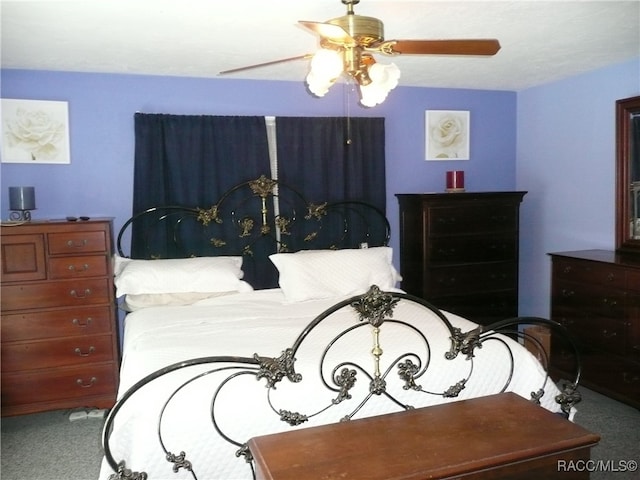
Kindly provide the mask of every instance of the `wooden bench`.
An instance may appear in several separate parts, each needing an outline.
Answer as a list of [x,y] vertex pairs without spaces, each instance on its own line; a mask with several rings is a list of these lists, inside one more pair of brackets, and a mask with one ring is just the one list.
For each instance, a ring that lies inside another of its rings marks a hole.
[[334,424],[257,437],[248,442],[255,460],[257,480],[305,480],[310,479],[335,480],[404,480],[456,478],[472,479],[560,479],[589,478],[589,472],[570,467],[590,459],[590,449],[599,442],[600,437],[556,414],[552,413],[513,393],[495,395]]

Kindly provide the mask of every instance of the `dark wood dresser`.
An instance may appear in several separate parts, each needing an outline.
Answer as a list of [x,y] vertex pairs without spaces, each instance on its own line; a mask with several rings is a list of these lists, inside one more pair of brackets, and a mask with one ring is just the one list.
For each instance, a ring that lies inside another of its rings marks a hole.
[[458,314],[478,323],[485,324],[517,315],[518,309],[519,213],[519,207],[526,192],[487,192],[481,193],[397,194],[400,210],[400,271],[403,277],[402,287],[406,292],[425,299],[439,308]]
[[531,479],[589,479],[589,470],[575,468],[575,464],[582,465],[590,459],[590,449],[600,441],[599,436],[513,393],[505,393],[339,423],[252,438],[247,444],[255,460],[257,480],[339,479],[344,480],[475,479]]
[[112,250],[112,222],[109,218],[85,221],[35,221],[19,225],[3,225],[1,231],[1,407],[3,416],[31,413],[48,410],[81,407],[110,408],[115,401],[119,368],[118,335],[111,256]]
[[[618,253],[605,250],[586,250],[579,251],[552,253],[552,283],[551,318],[566,327],[573,336],[580,350],[583,364],[581,384],[640,409],[640,255]],[[562,377],[575,367],[568,346],[552,335],[551,372]]]

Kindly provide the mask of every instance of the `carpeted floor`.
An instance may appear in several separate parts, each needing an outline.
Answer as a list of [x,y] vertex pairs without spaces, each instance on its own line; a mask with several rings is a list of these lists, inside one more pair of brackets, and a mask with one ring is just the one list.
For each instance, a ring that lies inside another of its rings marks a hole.
[[1,419],[1,435],[0,439],[1,457],[0,480],[93,480],[98,478],[102,455],[101,436],[104,420],[100,418],[91,418],[69,422],[69,411],[54,411],[49,412]]
[[[102,456],[101,441],[102,419],[91,418],[69,422],[69,411],[56,411],[39,414],[1,418],[1,462],[0,479],[5,480],[97,480]],[[592,459],[605,462],[591,464],[591,480],[629,480],[638,478],[638,472],[620,471],[621,462],[640,461],[640,411],[586,389],[582,388],[583,401],[579,404],[575,422],[602,436],[601,443],[592,450]]]
[[[583,399],[577,406],[578,412],[574,418],[574,422],[595,433],[600,434],[601,438],[600,443],[592,449],[591,456],[592,460],[601,460],[601,464],[591,464],[591,480],[635,480],[640,478],[637,468],[640,461],[640,411],[630,406],[617,402],[583,387],[580,389]],[[633,467],[635,461],[636,470],[632,471],[625,466]]]

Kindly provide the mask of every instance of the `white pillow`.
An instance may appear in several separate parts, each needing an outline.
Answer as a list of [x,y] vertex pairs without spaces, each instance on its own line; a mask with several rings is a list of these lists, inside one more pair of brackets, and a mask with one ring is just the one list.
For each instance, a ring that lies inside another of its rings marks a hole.
[[242,268],[242,257],[221,256],[219,257],[199,257],[180,259],[139,260],[125,259],[118,257],[114,258],[114,264],[116,296],[131,294],[190,293],[237,291],[240,287],[240,280],[243,275]]
[[284,253],[274,254],[269,257],[279,271],[279,284],[288,302],[294,302],[331,297],[362,294],[366,292],[371,285],[377,285],[382,291],[393,289],[401,278],[392,264],[392,249],[388,247],[376,247],[364,249],[325,250],[302,251],[294,253]]

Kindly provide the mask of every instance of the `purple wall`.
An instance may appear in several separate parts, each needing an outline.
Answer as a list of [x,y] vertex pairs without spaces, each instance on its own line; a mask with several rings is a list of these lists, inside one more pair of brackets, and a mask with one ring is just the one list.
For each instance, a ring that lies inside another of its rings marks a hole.
[[551,252],[587,249],[615,249],[615,103],[617,99],[640,95],[640,58],[634,60],[520,92],[518,96],[517,188],[530,191],[522,207],[520,277],[520,315],[535,315],[548,317],[550,308],[550,260],[547,254]]
[[[550,265],[548,251],[614,247],[615,135],[614,100],[640,94],[640,58],[517,93],[491,91],[397,87],[382,105],[372,109],[359,108],[356,98],[347,99],[347,87],[335,86],[323,100],[307,95],[303,82],[274,82],[4,70],[1,75],[2,98],[69,101],[72,163],[68,165],[1,164],[0,214],[7,219],[8,186],[35,185],[38,206],[35,218],[62,217],[67,215],[114,216],[117,229],[131,213],[134,139],[133,120],[134,112],[227,115],[352,116],[382,116],[386,117],[387,173],[387,208],[392,228],[392,244],[398,256],[398,209],[394,193],[444,191],[445,171],[455,169],[466,170],[466,188],[471,191],[528,190],[521,210],[520,315],[549,316]],[[467,110],[471,112],[471,161],[424,162],[424,111],[430,109]]]
[[[10,70],[3,70],[1,74],[2,98],[69,101],[71,165],[1,164],[1,184],[2,218],[7,218],[8,186],[32,185],[36,187],[37,207],[33,218],[64,217],[68,215],[113,216],[117,230],[131,213],[134,143],[133,116],[135,112],[185,114],[323,116],[382,116],[386,118],[387,172],[387,208],[393,232],[392,245],[397,250],[398,207],[394,193],[444,191],[445,171],[455,169],[466,171],[467,190],[481,191],[514,189],[515,183],[516,117],[516,94],[512,92],[397,87],[381,106],[371,109],[360,107],[354,94],[348,100],[348,86],[337,85],[321,100],[306,93],[304,82],[269,82],[234,80]],[[424,162],[424,112],[429,109],[471,111],[471,161]]]

